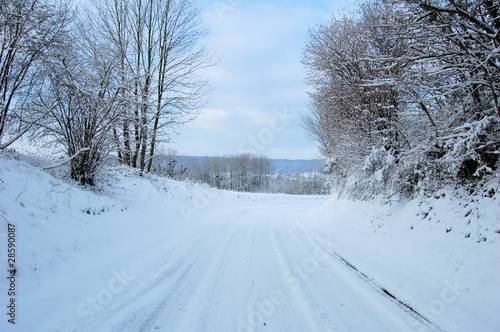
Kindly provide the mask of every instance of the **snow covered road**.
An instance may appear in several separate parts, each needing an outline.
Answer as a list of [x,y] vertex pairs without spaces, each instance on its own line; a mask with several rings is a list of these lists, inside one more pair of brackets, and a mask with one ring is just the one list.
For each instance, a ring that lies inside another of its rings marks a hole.
[[308,232],[306,226],[310,219],[310,211],[324,203],[323,199],[307,201],[286,197],[269,202],[229,204],[194,216],[185,232],[169,236],[160,247],[140,254],[147,255],[150,265],[144,265],[125,296],[96,313],[95,319],[77,321],[77,326],[84,326],[83,331],[237,331],[424,331],[430,330],[414,318],[399,305],[361,278],[338,259],[334,253],[336,244],[325,235]]

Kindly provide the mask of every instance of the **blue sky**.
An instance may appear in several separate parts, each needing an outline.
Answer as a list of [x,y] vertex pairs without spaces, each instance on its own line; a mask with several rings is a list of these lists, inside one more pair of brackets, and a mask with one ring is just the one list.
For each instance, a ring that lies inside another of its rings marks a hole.
[[210,101],[198,119],[180,128],[179,133],[168,146],[177,150],[180,154],[206,156],[224,155],[248,152],[263,154],[271,158],[302,159],[309,159],[320,157],[314,143],[307,139],[304,131],[301,127],[299,114],[308,112],[307,106],[308,98],[306,93],[309,89],[304,82],[304,71],[300,62],[303,48],[307,40],[308,29],[323,22],[341,10],[353,10],[354,0],[336,1],[319,1],[203,0],[197,0],[210,31],[205,40],[207,45],[221,60],[218,65],[210,69],[206,74],[210,80],[213,91]]

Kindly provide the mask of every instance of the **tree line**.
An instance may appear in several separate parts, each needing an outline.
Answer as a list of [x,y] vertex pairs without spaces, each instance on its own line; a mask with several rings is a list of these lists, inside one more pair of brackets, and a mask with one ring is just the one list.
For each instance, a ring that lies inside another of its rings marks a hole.
[[185,158],[178,156],[176,150],[169,150],[153,159],[152,172],[164,176],[177,180],[187,180],[208,185],[216,189],[246,192],[275,193],[310,195],[320,195],[329,194],[330,187],[324,174],[317,172],[302,172],[291,174],[281,174],[277,173],[270,159],[263,155],[243,154],[218,157]]
[[209,92],[208,83],[200,74],[215,63],[212,56],[200,42],[207,32],[198,9],[192,0],[94,0],[88,5],[76,10],[68,0],[2,0],[0,8],[0,149],[6,148],[22,135],[29,133],[33,139],[48,138],[62,146],[71,160],[71,177],[83,184],[92,184],[95,174],[105,155],[116,150],[120,163],[149,171],[159,143],[167,141],[177,126],[194,119],[205,104]]
[[396,1],[374,0],[363,3],[355,13],[333,18],[309,31],[309,39],[303,51],[303,64],[307,70],[307,83],[314,88],[310,96],[310,113],[303,117],[303,123],[310,137],[317,142],[323,155],[328,159],[325,167],[334,177],[340,187],[360,196],[367,196],[378,192],[412,194],[423,191],[430,191],[449,183],[475,183],[497,173],[500,149],[500,5],[496,0],[414,0]]

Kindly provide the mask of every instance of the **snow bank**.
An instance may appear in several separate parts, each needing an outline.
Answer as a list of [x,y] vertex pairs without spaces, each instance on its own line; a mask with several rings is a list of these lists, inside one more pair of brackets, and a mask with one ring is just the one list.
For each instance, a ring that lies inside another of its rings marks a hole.
[[473,196],[451,190],[443,190],[428,198],[421,198],[402,203],[360,202],[332,199],[316,213],[318,221],[306,226],[321,234],[331,234],[338,245],[336,252],[380,288],[385,290],[447,331],[497,331],[500,326],[500,214],[500,197],[497,184],[493,184],[483,193]]

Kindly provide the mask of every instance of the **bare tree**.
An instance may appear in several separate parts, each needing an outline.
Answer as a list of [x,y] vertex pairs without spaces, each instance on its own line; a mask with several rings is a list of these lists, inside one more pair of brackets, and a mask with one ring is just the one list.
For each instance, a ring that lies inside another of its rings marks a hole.
[[[66,30],[73,16],[69,8],[69,2],[65,0],[58,1],[42,0],[2,0],[0,4],[0,144],[8,126],[12,126],[13,139],[1,145],[0,148],[5,148],[31,128],[36,121],[40,119],[41,114],[35,114],[30,118],[22,112],[24,105],[38,88],[39,82],[38,74],[43,66],[43,62],[52,56],[65,42]],[[14,123],[18,123],[18,128],[13,127]]]
[[203,25],[199,11],[192,0],[115,0],[110,2],[96,2],[99,19],[95,21],[95,28],[102,32],[102,38],[108,41],[115,54],[119,55],[121,79],[124,87],[123,93],[128,102],[129,107],[124,110],[123,125],[115,129],[115,135],[120,147],[119,154],[123,162],[144,170],[151,170],[152,162],[158,142],[168,141],[176,126],[193,120],[205,103],[209,92],[208,82],[200,77],[202,71],[215,63],[205,47],[199,45],[199,41],[207,32]]
[[392,6],[381,4],[377,6],[363,6],[359,17],[332,18],[325,24],[310,32],[310,38],[304,50],[303,63],[308,71],[307,82],[316,89],[311,95],[311,107],[312,115],[305,116],[304,125],[313,139],[319,143],[321,151],[328,157],[337,159],[345,167],[359,167],[372,145],[379,144],[396,153],[405,145],[409,147],[409,143],[399,126],[399,116],[402,106],[402,101],[397,86],[397,77],[401,76],[403,68],[398,66],[395,59],[405,52],[406,45],[399,40],[384,38],[388,31],[397,29],[401,26]]
[[67,37],[74,41],[58,54],[57,61],[53,60],[46,64],[46,79],[37,100],[33,101],[32,106],[47,114],[39,125],[42,129],[40,134],[52,137],[65,148],[71,164],[71,177],[84,185],[88,184],[93,185],[95,175],[104,157],[113,149],[112,130],[117,124],[121,117],[122,101],[119,97],[120,89],[119,82],[113,75],[117,60],[106,52],[106,45],[99,44],[87,25],[81,25],[79,29],[72,35]]

